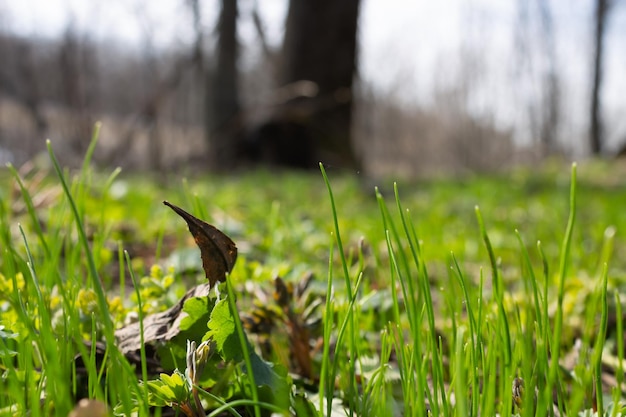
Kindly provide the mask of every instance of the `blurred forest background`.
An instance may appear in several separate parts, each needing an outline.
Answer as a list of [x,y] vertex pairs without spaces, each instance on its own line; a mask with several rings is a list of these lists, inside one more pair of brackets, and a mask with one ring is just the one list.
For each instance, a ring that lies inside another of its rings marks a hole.
[[311,169],[319,162],[376,176],[409,176],[507,169],[515,164],[530,164],[555,155],[612,157],[626,153],[626,9],[622,0],[490,0],[433,2],[424,0],[260,0],[141,0],[113,1],[31,0],[19,2],[0,0],[0,160],[19,165],[41,152],[48,137],[65,164],[78,165],[88,145],[94,123],[102,120],[103,128],[94,159],[99,164],[137,170],[229,170],[262,164]]

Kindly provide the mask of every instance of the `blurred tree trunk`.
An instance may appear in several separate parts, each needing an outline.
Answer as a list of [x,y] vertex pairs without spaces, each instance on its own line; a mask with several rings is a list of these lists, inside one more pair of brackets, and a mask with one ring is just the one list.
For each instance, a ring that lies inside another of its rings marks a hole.
[[66,137],[77,156],[81,156],[87,150],[94,122],[91,112],[91,95],[89,89],[89,83],[97,85],[96,58],[95,52],[81,37],[71,21],[67,27],[62,41],[60,45],[58,58],[61,78],[61,99],[66,108],[72,112],[74,118],[70,126],[66,126]]
[[224,169],[236,162],[237,154],[237,146],[236,133],[241,127],[238,121],[240,117],[240,103],[239,99],[237,61],[238,53],[237,30],[237,0],[222,0],[218,26],[218,37],[216,55],[216,66],[208,72],[206,106],[207,111],[206,124],[206,132],[211,154],[212,166],[218,169]]
[[598,155],[602,149],[603,135],[603,130],[601,110],[601,93],[603,77],[602,78],[603,66],[604,36],[607,18],[610,6],[610,0],[596,0],[594,42],[594,52],[592,89],[590,123],[590,142],[592,154]]
[[517,21],[515,27],[515,47],[516,55],[515,72],[520,82],[527,82],[541,86],[537,91],[537,95],[524,93],[527,109],[527,114],[531,136],[540,147],[542,154],[551,154],[559,150],[558,143],[558,136],[561,117],[561,85],[559,77],[552,9],[550,4],[552,0],[539,0],[532,2],[525,0],[517,0]]
[[549,0],[541,0],[539,3],[542,31],[543,45],[543,51],[546,61],[546,65],[543,71],[542,91],[543,99],[542,107],[544,108],[540,132],[540,139],[542,144],[550,154],[557,150],[558,131],[560,120],[560,85],[558,73],[552,13]]
[[[353,96],[353,79],[356,73],[357,53],[357,28],[360,0],[320,0],[312,1],[290,0],[283,49],[283,59],[280,86],[298,85],[302,81],[309,81],[315,84],[318,93],[288,101],[278,108],[275,119],[279,132],[288,132],[292,137],[283,138],[278,145],[294,147],[285,155],[299,157],[298,161],[284,161],[289,165],[309,165],[321,161],[345,167],[357,168],[358,163],[351,141],[351,129]],[[312,153],[307,158],[302,152]]]
[[35,66],[32,54],[32,45],[25,41],[17,57],[18,80],[23,87],[23,93],[16,96],[22,102],[28,110],[34,122],[39,136],[43,138],[48,127],[48,123],[41,108],[42,100],[36,66]]

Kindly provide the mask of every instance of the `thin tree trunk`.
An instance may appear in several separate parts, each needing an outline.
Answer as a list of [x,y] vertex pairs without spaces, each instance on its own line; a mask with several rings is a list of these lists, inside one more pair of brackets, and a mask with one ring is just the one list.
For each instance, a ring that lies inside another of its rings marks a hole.
[[547,62],[547,67],[543,71],[542,81],[543,85],[542,89],[543,101],[542,105],[543,111],[540,134],[541,141],[546,150],[550,153],[554,152],[557,148],[558,131],[560,119],[560,86],[558,74],[554,31],[552,13],[549,0],[540,0],[539,3],[544,43],[544,55]]
[[237,71],[238,44],[237,39],[237,0],[221,0],[222,6],[218,26],[218,38],[216,56],[216,66],[210,74],[207,87],[207,107],[208,113],[206,119],[207,127],[206,131],[212,157],[213,166],[218,169],[226,168],[235,161],[237,145],[236,140],[237,122],[240,111]]
[[591,152],[595,155],[599,154],[602,148],[603,136],[603,130],[601,110],[601,93],[603,77],[602,78],[603,61],[604,35],[609,6],[609,0],[596,0],[595,25],[595,40],[593,71],[593,78],[591,104],[590,137]]

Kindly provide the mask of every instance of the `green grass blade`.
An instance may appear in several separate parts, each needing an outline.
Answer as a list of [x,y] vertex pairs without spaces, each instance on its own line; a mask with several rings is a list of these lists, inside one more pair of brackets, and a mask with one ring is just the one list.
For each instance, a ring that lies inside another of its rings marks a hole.
[[505,413],[511,409],[512,399],[510,392],[510,385],[513,379],[513,373],[512,348],[510,327],[506,310],[504,306],[504,290],[495,254],[482,217],[479,207],[475,205],[475,211],[478,222],[481,235],[489,256],[492,272],[493,291],[498,310],[497,325],[497,334],[500,339],[495,345],[502,356],[502,363],[499,372],[499,392],[501,409],[499,413]]
[[[335,238],[344,276],[346,291],[350,305],[350,309],[347,316],[348,320],[349,347],[348,349],[352,364],[349,368],[349,380],[353,382],[350,385],[350,391],[347,396],[349,400],[356,400],[357,396],[355,360],[359,357],[356,340],[356,330],[354,322],[354,315],[352,310],[354,307],[357,293],[353,290],[351,282],[350,275],[339,228],[339,225],[335,201],[331,186],[324,167],[321,162],[319,165],[327,190],[331,206],[335,234]],[[348,415],[353,416],[353,410],[351,408]]]
[[244,360],[251,389],[252,403],[254,410],[255,417],[261,417],[261,409],[259,403],[259,398],[252,365],[249,348],[248,340],[246,336],[240,319],[235,300],[235,294],[228,275],[227,275],[225,280],[227,288],[228,300],[229,306],[241,347]]
[[[403,385],[403,392],[408,393],[403,396],[405,403],[405,408],[421,415],[426,412],[425,398],[431,396],[429,392],[425,393],[427,386],[425,373],[421,365],[427,359],[422,350],[422,331],[421,324],[424,310],[428,311],[430,334],[434,335],[434,322],[432,308],[428,278],[424,264],[418,254],[419,247],[413,228],[413,235],[409,231],[411,222],[404,217],[404,212],[400,204],[397,188],[395,186],[396,205],[402,214],[401,220],[412,252],[415,265],[419,273],[419,280],[422,286],[418,291],[413,284],[414,275],[411,270],[409,259],[402,248],[403,242],[381,194],[376,190],[376,195],[384,229],[388,255],[390,259],[390,271],[392,294],[394,316],[397,329],[397,348],[401,377]],[[406,353],[404,331],[400,326],[401,320],[400,301],[395,290],[399,282],[409,323],[410,337],[412,343],[411,356]],[[435,386],[434,391],[437,398],[438,388],[437,367],[431,366],[434,376]],[[432,337],[425,339],[434,342],[430,345],[432,353],[436,351],[436,342]],[[438,408],[438,401],[430,401],[435,413]],[[426,302],[419,303],[424,297]],[[421,297],[421,292],[427,295]],[[412,394],[417,391],[417,395]]]
[[[457,261],[456,257],[452,254],[453,265],[456,272],[456,276],[463,293],[469,324],[469,346],[471,362],[469,368],[470,377],[469,378],[469,388],[472,393],[477,393],[479,389],[478,371],[481,364],[477,348],[481,343],[481,338],[477,331],[476,317],[474,315],[472,303],[464,275]],[[479,404],[479,395],[472,394],[471,415],[477,415]],[[457,334],[456,344],[460,343],[459,339]]]
[[612,411],[612,417],[616,417],[618,413],[619,407],[616,405],[620,403],[622,392],[622,385],[624,381],[624,336],[623,321],[621,301],[619,291],[615,290],[614,293],[615,307],[616,327],[615,325],[616,332],[615,336],[616,340],[616,347],[618,363],[616,373],[616,385],[613,390],[613,399],[614,405]]
[[7,167],[17,183],[20,191],[33,227],[41,245],[44,250],[45,256],[49,258],[50,256],[50,250],[44,235],[44,233],[39,220],[37,217],[32,198],[25,186],[19,174],[12,164],[7,164]]
[[[71,209],[77,229],[79,242],[87,262],[88,275],[92,288],[96,295],[96,299],[99,310],[99,321],[102,325],[105,339],[107,346],[114,346],[116,342],[112,319],[108,309],[108,305],[96,266],[91,248],[85,232],[85,228],[76,202],[68,185],[65,174],[61,168],[52,148],[49,139],[46,143],[51,161]],[[110,371],[119,367],[122,372],[108,372],[107,377],[109,381],[108,385],[112,398],[120,399],[126,404],[130,404],[129,378],[133,373],[129,374],[123,371],[130,369],[123,365],[128,363],[117,349],[108,349],[110,365]],[[79,260],[67,258],[67,271],[72,271],[74,265],[79,265]],[[68,247],[65,253],[79,253],[74,247]],[[135,379],[135,387],[138,384]]]
[[323,165],[320,162],[319,166],[324,180],[327,187],[331,208],[335,233],[335,237],[340,258],[343,270],[346,287],[346,290],[348,299],[353,299],[352,288],[350,280],[350,276],[347,263],[345,259],[345,254],[340,232],[335,202],[331,186]]
[[[131,260],[128,251],[124,251],[124,259],[128,268],[131,281],[135,290],[135,294],[137,299],[137,307],[139,326],[141,369],[142,381],[148,381],[146,352],[144,340],[144,324],[143,301],[140,289],[139,283],[136,278],[133,270]],[[143,404],[145,408],[149,403],[148,390],[143,389]],[[123,264],[119,268],[123,268]]]
[[555,324],[554,322],[551,356],[551,361],[549,373],[549,388],[554,387],[557,383],[559,368],[560,348],[563,320],[563,302],[565,286],[565,282],[569,260],[569,256],[576,215],[576,165],[574,162],[571,169],[570,201],[569,214],[567,225],[561,248],[559,267],[558,282],[557,305],[555,316]]
[[65,176],[53,151],[50,140],[46,142],[49,155],[73,213],[79,235],[79,240],[83,247],[84,253],[87,260],[89,275],[91,279],[93,289],[95,290],[98,300],[98,304],[102,315],[101,319],[104,326],[108,343],[115,344],[115,339],[113,335],[113,325],[112,320],[108,312],[108,307],[104,293],[95,264],[94,260],[85,231],[83,223],[76,204],[69,189]]
[[[351,339],[355,338],[353,329],[354,317],[354,309],[356,301],[356,297],[353,297],[349,302],[346,314],[338,330],[334,353],[334,358],[331,375],[331,379],[334,381],[337,374],[339,353],[343,346],[343,341],[347,332],[352,332]],[[349,379],[352,383],[348,395],[352,394],[356,395],[355,373],[354,359],[351,359],[349,370]],[[359,274],[355,287],[355,295],[359,288],[362,280],[362,274]],[[351,400],[356,402],[356,396]]]
[[87,178],[89,174],[90,170],[91,162],[99,137],[99,135],[102,124],[99,121],[94,124],[94,128],[92,132],[92,136],[84,158],[81,170],[80,178]]
[[516,228],[515,233],[518,239],[524,264],[528,273],[528,278],[527,280],[530,284],[532,291],[533,300],[535,309],[535,315],[538,325],[539,332],[543,335],[544,325],[543,316],[541,307],[542,303],[542,299],[540,297],[536,278],[533,267],[531,263],[529,255],[521,235],[519,231]]
[[318,409],[321,415],[323,415],[324,405],[324,398],[327,402],[327,415],[330,416],[332,411],[332,400],[334,396],[334,373],[329,370],[331,362],[330,354],[331,336],[333,325],[334,295],[332,281],[333,283],[333,260],[334,246],[331,240],[329,255],[329,259],[327,281],[324,312],[323,315],[323,349],[319,388],[319,405]]
[[608,317],[608,300],[607,296],[608,276],[608,267],[605,263],[601,277],[601,296],[600,294],[601,312],[600,326],[596,340],[594,350],[595,380],[596,404],[597,416],[604,416],[603,392],[602,387],[602,359],[603,347],[605,342],[607,329]]
[[69,401],[70,395],[69,375],[65,371],[65,365],[61,361],[58,348],[60,348],[57,337],[55,336],[51,319],[49,307],[42,292],[35,268],[35,263],[26,236],[22,227],[18,225],[26,250],[28,261],[28,266],[30,273],[30,288],[35,291],[37,310],[40,316],[32,319],[38,321],[37,331],[34,331],[35,327],[34,321],[31,328],[33,332],[31,335],[32,341],[38,348],[39,353],[42,355],[41,362],[47,364],[45,372],[53,382],[50,390],[52,395],[45,398],[47,402],[51,401],[51,397],[55,399],[55,405],[61,413],[68,413],[72,406]]
[[[464,345],[463,340],[465,335],[465,331],[464,327],[459,327],[456,332],[455,358],[454,356],[455,364],[454,368],[455,372],[454,380],[455,386],[455,396],[456,400],[455,411],[455,416],[464,417],[469,415],[468,410],[467,397],[469,397],[466,373],[466,368],[467,364],[465,360]],[[471,346],[474,343],[470,342]]]

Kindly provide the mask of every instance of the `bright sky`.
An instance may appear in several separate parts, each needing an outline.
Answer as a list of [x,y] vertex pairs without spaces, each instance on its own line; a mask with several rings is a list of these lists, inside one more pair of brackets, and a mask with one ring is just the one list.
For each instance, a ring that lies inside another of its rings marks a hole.
[[[525,0],[363,0],[360,24],[361,60],[360,75],[384,91],[391,91],[403,99],[427,105],[435,89],[455,84],[468,63],[461,58],[463,51],[479,58],[471,78],[474,84],[473,103],[479,113],[492,114],[504,125],[521,125],[519,108],[537,91],[536,80],[520,77],[516,68],[515,37],[519,4],[527,4],[533,14],[530,29],[535,48],[542,44],[534,7],[538,3]],[[188,42],[191,38],[189,13],[184,0],[110,0],[106,1],[68,0],[24,0],[0,2],[0,26],[26,35],[55,36],[71,24],[98,40],[114,39],[123,44],[138,45],[148,39],[155,46]],[[552,0],[559,70],[563,78],[565,111],[570,116],[565,127],[565,135],[585,133],[589,84],[592,0]],[[626,8],[623,2],[615,2],[615,9],[610,22],[607,45],[604,103],[610,128],[608,132],[611,140],[626,140],[626,63]],[[286,9],[286,0],[263,0],[259,5],[271,41],[277,46],[282,36],[282,23]],[[240,0],[241,38],[244,43],[254,45],[256,36],[248,12],[256,0]],[[201,5],[207,34],[212,31],[218,7],[218,0],[202,0]],[[535,58],[532,65],[539,68],[543,63]]]

